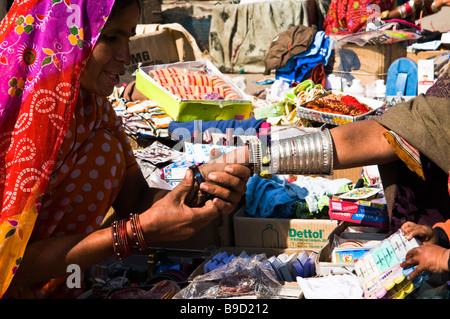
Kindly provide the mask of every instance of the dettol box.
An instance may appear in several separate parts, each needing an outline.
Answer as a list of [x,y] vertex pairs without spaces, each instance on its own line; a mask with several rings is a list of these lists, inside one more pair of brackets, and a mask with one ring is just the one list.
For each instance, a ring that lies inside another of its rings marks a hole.
[[326,245],[330,234],[338,226],[338,221],[327,219],[292,219],[270,218],[259,218],[251,217],[246,214],[244,205],[234,216],[233,220],[235,241],[235,245],[241,247],[281,248],[289,248],[320,249]]

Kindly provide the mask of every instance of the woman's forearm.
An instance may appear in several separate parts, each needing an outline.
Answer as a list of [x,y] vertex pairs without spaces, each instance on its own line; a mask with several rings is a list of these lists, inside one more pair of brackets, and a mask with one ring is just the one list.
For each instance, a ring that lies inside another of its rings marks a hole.
[[94,232],[90,234],[84,234],[60,237],[54,237],[46,239],[38,240],[29,244],[26,249],[24,256],[11,285],[16,286],[26,285],[52,278],[56,278],[68,275],[67,270],[68,265],[75,264],[82,270],[112,255],[113,251],[111,228],[106,228]]
[[388,130],[374,120],[366,120],[364,121],[359,121],[336,127],[330,130],[333,139],[334,159],[334,169],[341,169],[369,165],[377,165],[392,162],[398,159],[393,148],[384,137],[384,133]]

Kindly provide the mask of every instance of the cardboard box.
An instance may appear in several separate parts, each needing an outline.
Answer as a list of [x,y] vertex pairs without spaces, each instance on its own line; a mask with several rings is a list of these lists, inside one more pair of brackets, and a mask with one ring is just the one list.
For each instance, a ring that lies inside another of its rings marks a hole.
[[[342,238],[358,240],[382,240],[386,237],[386,233],[380,232],[380,228],[369,226],[363,226],[366,230],[367,232],[344,232],[349,227],[359,227],[361,226],[348,222],[342,222],[336,227],[330,235],[327,243],[319,252],[316,259],[316,270],[317,276],[328,276],[330,273],[337,274],[342,271],[343,273],[354,270],[354,263],[352,262],[344,263],[332,262],[332,253],[334,237],[337,236],[341,236]],[[367,231],[369,228],[373,231]]]
[[329,215],[331,219],[341,220],[358,224],[383,228],[389,227],[389,218],[387,210],[387,204],[384,202],[375,200],[369,201],[361,201],[353,202],[336,199],[330,199],[329,210]]
[[[212,63],[207,60],[202,61],[182,62],[171,64],[166,64],[141,68],[136,72],[136,88],[151,100],[158,102],[164,109],[175,121],[182,122],[197,120],[209,121],[218,120],[229,120],[234,119],[241,120],[250,118],[251,113],[253,106],[249,98],[237,85],[224,79],[222,74]],[[151,70],[168,68],[170,67],[184,68],[191,70],[203,70],[210,74],[216,75],[223,79],[233,90],[239,94],[242,98],[238,100],[190,100],[182,99],[171,93],[151,78],[148,74]]]
[[[130,40],[130,48],[131,62],[126,67],[126,74],[120,78],[124,81],[129,82],[135,79],[132,74],[138,69],[139,65],[143,66],[172,63],[179,61],[178,51],[171,33],[168,29],[151,32],[134,36]],[[165,48],[162,50],[159,48]]]
[[235,246],[246,247],[274,248],[311,249],[320,249],[326,245],[328,237],[338,224],[338,221],[327,219],[288,219],[266,218],[260,218],[248,217],[245,211],[245,205],[233,216]]
[[419,60],[427,59],[431,59],[444,54],[449,54],[450,52],[450,51],[444,50],[434,50],[430,51],[426,50],[427,51],[407,52],[407,57],[417,63],[418,63]]
[[386,82],[388,70],[392,62],[399,58],[406,57],[406,47],[404,42],[396,42],[398,43],[375,45],[368,45],[360,46],[356,44],[348,43],[339,48],[335,46],[326,69],[326,74],[333,74],[345,78],[349,81],[359,78],[364,86],[377,80],[382,78]]
[[353,167],[355,168],[342,169],[338,169],[334,170],[333,174],[326,177],[333,179],[346,178],[350,180],[351,180],[353,184],[356,184],[361,177],[362,177],[362,173],[363,167]]

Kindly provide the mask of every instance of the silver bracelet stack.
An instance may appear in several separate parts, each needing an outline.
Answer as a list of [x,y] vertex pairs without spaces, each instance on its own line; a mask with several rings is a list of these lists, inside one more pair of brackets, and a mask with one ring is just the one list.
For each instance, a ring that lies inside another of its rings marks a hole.
[[[253,162],[254,168],[254,173],[259,174],[263,172],[267,174],[312,174],[329,175],[333,173],[333,147],[331,134],[327,128],[317,132],[278,140],[272,140],[269,147],[265,147],[253,139],[249,144],[250,157]],[[270,160],[264,162],[264,158]]]

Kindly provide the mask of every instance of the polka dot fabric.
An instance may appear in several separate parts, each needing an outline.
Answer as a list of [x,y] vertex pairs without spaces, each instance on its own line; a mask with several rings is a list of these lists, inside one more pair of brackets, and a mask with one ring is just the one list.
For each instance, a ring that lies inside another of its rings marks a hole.
[[138,168],[133,153],[125,134],[122,129],[121,119],[117,117],[114,110],[106,98],[96,97],[85,92],[80,92],[81,102],[77,106],[70,127],[63,144],[45,195],[32,238],[33,239],[82,233],[89,233],[97,229],[118,193],[126,175]]
[[[41,209],[35,225],[31,240],[84,233],[90,233],[98,229],[105,215],[110,208],[121,187],[126,175],[136,171],[138,167],[130,144],[122,128],[122,122],[106,98],[97,97],[80,90],[80,97],[67,134],[61,148],[43,200]],[[38,290],[37,296],[42,297],[46,295],[42,288]],[[47,283],[45,290],[55,289]]]

